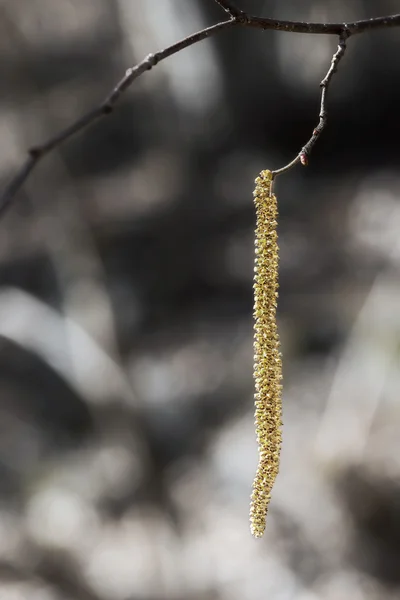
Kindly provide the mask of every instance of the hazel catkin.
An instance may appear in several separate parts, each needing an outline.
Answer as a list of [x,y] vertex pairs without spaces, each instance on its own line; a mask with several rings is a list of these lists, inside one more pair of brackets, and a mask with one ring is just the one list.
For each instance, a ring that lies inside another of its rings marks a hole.
[[263,535],[265,528],[267,511],[273,485],[279,470],[281,440],[282,410],[281,392],[282,366],[276,316],[278,289],[278,266],[277,219],[278,213],[276,196],[272,193],[272,173],[265,169],[255,181],[254,199],[256,210],[254,286],[254,369],[255,391],[255,422],[259,453],[259,461],[253,485],[250,513],[251,532],[257,538]]

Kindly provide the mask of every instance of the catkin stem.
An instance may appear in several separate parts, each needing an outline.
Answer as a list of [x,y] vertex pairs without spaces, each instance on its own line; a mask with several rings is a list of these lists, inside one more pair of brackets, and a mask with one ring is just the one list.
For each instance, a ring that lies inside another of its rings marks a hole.
[[261,537],[265,531],[266,516],[272,488],[279,469],[279,464],[281,441],[282,410],[281,393],[282,366],[276,317],[278,291],[278,269],[277,218],[278,214],[276,197],[272,192],[272,173],[267,170],[261,172],[255,183],[254,200],[256,208],[257,221],[255,235],[254,316],[255,320],[254,331],[255,424],[259,451],[259,462],[253,485],[250,514],[251,533],[256,537]]

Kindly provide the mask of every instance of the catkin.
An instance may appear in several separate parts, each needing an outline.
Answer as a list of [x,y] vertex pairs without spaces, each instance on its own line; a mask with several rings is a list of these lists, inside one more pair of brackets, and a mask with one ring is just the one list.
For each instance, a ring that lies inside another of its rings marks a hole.
[[282,366],[276,317],[278,291],[278,267],[277,218],[278,214],[276,197],[272,193],[272,173],[265,169],[255,181],[254,199],[257,219],[255,236],[254,313],[254,369],[255,391],[255,422],[259,453],[259,462],[253,485],[250,513],[251,532],[257,538],[262,536],[265,530],[266,516],[272,488],[279,469],[279,464],[281,441],[282,410],[281,393]]

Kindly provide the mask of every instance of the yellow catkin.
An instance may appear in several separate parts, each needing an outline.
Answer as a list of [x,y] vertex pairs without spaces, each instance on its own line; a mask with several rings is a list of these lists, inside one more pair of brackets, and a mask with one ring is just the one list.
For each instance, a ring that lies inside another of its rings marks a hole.
[[282,410],[281,393],[282,366],[276,317],[278,291],[278,269],[277,218],[278,214],[276,197],[272,193],[272,173],[265,169],[255,181],[256,185],[254,196],[257,220],[255,236],[254,315],[255,320],[254,332],[255,424],[259,450],[259,462],[253,485],[250,514],[251,533],[257,538],[262,536],[265,530],[266,516],[272,488],[279,469],[279,464],[281,441]]

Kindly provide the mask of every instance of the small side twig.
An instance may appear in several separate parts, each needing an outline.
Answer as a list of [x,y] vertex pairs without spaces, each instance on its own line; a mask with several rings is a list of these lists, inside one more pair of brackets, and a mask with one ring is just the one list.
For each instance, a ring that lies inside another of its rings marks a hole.
[[350,35],[350,33],[346,27],[339,37],[338,49],[333,55],[329,69],[324,79],[320,82],[321,92],[321,99],[318,125],[314,129],[311,137],[293,160],[283,167],[272,172],[274,178],[279,175],[293,168],[296,164],[300,163],[305,167],[308,163],[308,158],[312,150],[320,135],[326,126],[328,113],[326,107],[327,97],[329,86],[333,76],[337,70],[338,64],[345,54],[346,48],[346,42]]
[[245,13],[241,10],[236,7],[234,3],[230,0],[215,0],[218,5],[220,5],[222,9],[229,14],[232,18],[236,20],[245,17]]

